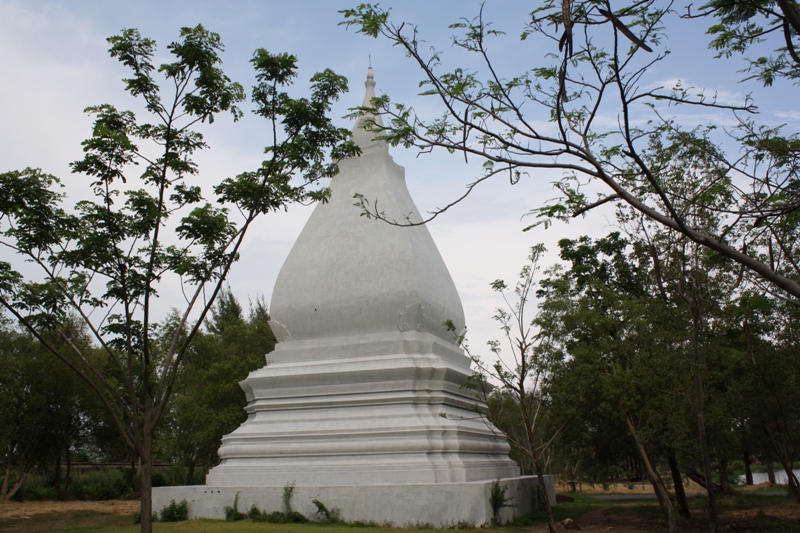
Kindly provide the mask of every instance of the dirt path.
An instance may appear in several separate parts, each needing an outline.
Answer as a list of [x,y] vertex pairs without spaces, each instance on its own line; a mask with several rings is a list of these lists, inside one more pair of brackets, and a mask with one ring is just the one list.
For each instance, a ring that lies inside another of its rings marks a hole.
[[91,511],[110,514],[129,515],[140,509],[140,503],[137,499],[132,501],[110,500],[108,501],[70,501],[66,502],[54,501],[34,501],[18,502],[0,501],[0,519],[6,519],[28,518],[35,515],[71,511]]

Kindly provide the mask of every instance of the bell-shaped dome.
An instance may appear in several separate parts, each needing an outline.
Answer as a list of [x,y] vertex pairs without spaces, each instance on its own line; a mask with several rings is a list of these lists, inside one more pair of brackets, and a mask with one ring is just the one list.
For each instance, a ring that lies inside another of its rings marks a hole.
[[[339,164],[340,172],[331,182],[331,200],[316,207],[292,249],[278,276],[273,293],[270,309],[275,332],[279,340],[304,340],[413,330],[430,333],[452,343],[455,336],[443,326],[445,321],[452,321],[460,332],[464,325],[463,308],[452,279],[427,228],[423,226],[394,225],[362,216],[360,208],[354,205],[354,195],[359,194],[368,200],[388,219],[402,223],[422,221],[420,215],[411,198],[405,183],[404,169],[394,162],[384,141],[374,139],[375,134],[360,127],[365,119],[361,117],[354,128],[353,139],[363,149],[360,157],[343,161]],[[374,97],[374,80],[371,67],[367,74],[365,105]]]

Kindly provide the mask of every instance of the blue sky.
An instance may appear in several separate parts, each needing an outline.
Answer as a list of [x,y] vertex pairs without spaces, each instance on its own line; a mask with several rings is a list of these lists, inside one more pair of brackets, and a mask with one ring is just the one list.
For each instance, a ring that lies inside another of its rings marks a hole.
[[[121,87],[126,70],[108,56],[105,38],[124,28],[138,28],[143,35],[156,39],[162,52],[178,35],[179,27],[201,24],[220,34],[226,47],[223,66],[230,77],[248,87],[253,83],[249,60],[256,47],[295,54],[300,60],[299,90],[315,71],[330,67],[350,80],[351,91],[333,112],[339,118],[361,102],[369,55],[374,69],[378,92],[387,92],[395,100],[413,104],[421,114],[434,113],[434,101],[417,97],[420,72],[398,49],[340,26],[339,10],[355,6],[356,1],[202,1],[0,0],[0,172],[32,165],[64,178],[71,198],[82,194],[69,174],[68,163],[81,158],[81,141],[90,135],[91,120],[81,112],[86,106],[104,103],[135,109],[137,104]],[[608,212],[597,212],[570,224],[526,233],[520,231],[531,221],[521,216],[556,195],[550,184],[559,174],[536,174],[512,187],[502,180],[484,185],[462,204],[430,224],[430,230],[455,281],[464,304],[472,350],[485,353],[485,340],[499,336],[491,312],[502,302],[488,284],[499,277],[510,281],[521,268],[529,246],[544,241],[554,262],[557,239],[587,234],[598,236],[616,228]],[[739,83],[741,59],[714,60],[703,31],[707,21],[684,21],[672,16],[664,46],[673,53],[649,73],[645,83],[656,84],[681,79],[685,85],[707,88],[735,101],[753,91],[764,122],[796,124],[800,114],[796,90],[780,84],[766,93],[755,82]],[[311,210],[293,206],[288,212],[265,217],[251,234],[230,280],[233,291],[242,300],[261,294],[269,300],[276,275]],[[207,184],[258,166],[266,137],[266,123],[249,114],[236,126],[225,118],[203,133],[212,148],[198,157],[202,179]],[[391,155],[406,168],[407,184],[421,212],[428,211],[451,201],[478,172],[476,165],[466,166],[462,157],[443,154],[418,156],[413,151],[394,148]],[[473,18],[481,3],[472,0],[382,1],[396,20],[416,23],[425,43],[445,51],[445,60],[457,65],[464,57],[450,47],[448,25],[462,17]],[[520,43],[518,36],[535,1],[486,1],[484,16],[508,34],[491,45],[490,53],[501,71],[509,77],[535,65],[549,49],[532,42]],[[182,303],[177,287],[166,286],[161,291],[165,311]],[[680,110],[684,120],[707,124],[719,118]]]

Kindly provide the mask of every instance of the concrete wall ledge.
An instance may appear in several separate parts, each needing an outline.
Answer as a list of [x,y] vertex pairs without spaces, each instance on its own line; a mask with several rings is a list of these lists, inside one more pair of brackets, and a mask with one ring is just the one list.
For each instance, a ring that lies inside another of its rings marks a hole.
[[[492,480],[474,482],[398,485],[328,486],[295,486],[291,502],[293,509],[313,520],[317,511],[311,500],[316,498],[329,509],[339,508],[342,519],[349,522],[358,521],[409,527],[425,524],[440,528],[466,523],[476,526],[491,522],[492,510],[490,500]],[[190,519],[203,518],[224,519],[224,508],[232,505],[238,493],[238,511],[246,513],[254,503],[263,511],[270,512],[282,509],[283,487],[212,487],[201,485],[193,486],[159,487],[153,489],[153,510],[157,512],[174,500],[178,502],[185,499],[188,503]],[[536,510],[540,497],[537,478],[533,475],[513,478],[500,479],[500,483],[506,490],[509,506],[500,511],[500,520],[506,521],[516,516],[523,516]],[[545,476],[545,482],[550,501],[555,504],[554,480],[552,476]]]

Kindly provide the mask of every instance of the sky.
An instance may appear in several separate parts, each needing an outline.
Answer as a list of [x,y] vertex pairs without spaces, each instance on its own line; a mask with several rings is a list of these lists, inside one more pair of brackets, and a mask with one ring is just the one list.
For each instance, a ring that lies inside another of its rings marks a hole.
[[[177,39],[180,27],[201,24],[220,34],[226,49],[223,55],[225,74],[249,88],[254,81],[249,61],[255,48],[291,53],[299,57],[298,95],[313,73],[329,67],[350,80],[350,91],[332,112],[339,125],[349,128],[348,109],[362,102],[367,65],[372,63],[378,92],[414,106],[420,115],[431,118],[439,114],[434,100],[418,96],[421,74],[416,65],[385,40],[373,39],[341,26],[339,10],[354,7],[359,2],[342,0],[255,1],[165,0],[110,1],[106,0],[0,0],[0,172],[32,166],[63,178],[70,199],[86,194],[79,177],[70,175],[68,163],[82,158],[81,142],[91,134],[91,119],[82,112],[86,106],[110,103],[124,109],[137,109],[137,102],[123,90],[124,67],[108,56],[106,38],[125,28],[135,28],[160,44],[158,60],[166,60],[166,44]],[[521,231],[534,220],[524,214],[558,195],[551,185],[561,174],[541,172],[532,174],[512,187],[504,177],[482,185],[466,200],[429,224],[429,229],[454,280],[465,309],[469,343],[474,353],[487,353],[486,340],[499,338],[499,328],[490,318],[503,301],[489,286],[495,279],[515,280],[531,246],[541,242],[548,247],[545,266],[557,261],[557,240],[585,235],[599,237],[617,229],[611,212],[599,210],[567,225],[558,223],[546,230]],[[797,123],[800,109],[788,88],[779,84],[766,93],[755,82],[739,83],[740,58],[714,60],[704,30],[708,21],[683,21],[673,15],[663,47],[673,51],[666,60],[651,70],[641,83],[655,86],[680,80],[686,85],[716,91],[720,98],[735,101],[752,92],[761,111],[760,120],[770,124]],[[285,212],[265,216],[251,232],[229,279],[234,294],[244,303],[260,295],[269,301],[277,274],[313,207],[292,206]],[[267,139],[266,123],[248,112],[237,125],[224,116],[202,133],[211,148],[197,157],[203,183],[210,184],[259,166]],[[466,165],[462,156],[438,153],[424,155],[398,147],[390,151],[395,160],[405,168],[408,188],[422,214],[453,201],[479,172],[479,160]],[[473,0],[381,1],[381,7],[391,7],[394,20],[415,23],[425,44],[441,50],[450,65],[469,60],[450,46],[450,23],[477,15],[481,3]],[[489,51],[502,74],[510,76],[528,69],[552,49],[520,42],[519,37],[534,1],[488,0],[483,15],[507,34],[493,42]],[[161,312],[183,303],[176,286],[161,287]],[[704,123],[725,120],[689,111],[681,119]],[[0,249],[0,261],[10,253]]]

